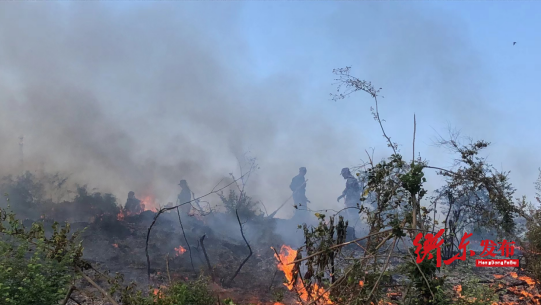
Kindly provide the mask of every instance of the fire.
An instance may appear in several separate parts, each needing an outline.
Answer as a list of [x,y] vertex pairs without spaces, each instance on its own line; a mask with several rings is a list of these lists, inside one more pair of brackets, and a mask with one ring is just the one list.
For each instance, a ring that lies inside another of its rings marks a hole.
[[183,254],[187,251],[186,249],[179,245],[178,248],[174,248],[174,249],[176,252],[176,256],[179,256]]
[[[520,276],[515,272],[509,272],[508,276],[512,277],[512,278],[524,281],[528,285],[528,289],[521,287],[508,287],[507,290],[520,297],[520,300],[526,300],[530,304],[534,304],[541,305],[541,295],[538,293],[533,294],[529,291],[534,291],[536,284],[535,280],[527,276]],[[519,303],[513,302],[506,302],[502,303],[495,303],[492,305],[514,305]],[[504,275],[494,275],[495,278],[498,279],[505,277]]]
[[155,200],[156,199],[151,196],[146,196],[141,199],[141,204],[143,211],[151,211],[155,212],[159,211],[159,209],[158,205]]
[[452,288],[458,293],[456,294],[460,295],[458,296],[461,297],[462,287],[461,285],[457,285]]
[[112,247],[118,248],[118,244],[114,243],[116,244],[111,244],[114,246]]
[[[139,200],[141,201],[140,202],[142,211],[151,211],[155,212],[159,211],[159,208],[157,203],[156,202],[154,197],[150,196],[146,196]],[[121,208],[120,212],[117,215],[117,219],[118,221],[122,221],[124,220],[126,216],[130,216],[137,215],[137,213],[133,213],[124,209],[125,208]]]
[[310,299],[317,299],[321,300],[324,304],[334,304],[330,299],[329,292],[325,292],[325,290],[316,284],[313,285],[313,288],[311,294],[307,291],[302,281],[295,281],[294,270],[294,264],[289,264],[294,261],[297,255],[297,251],[286,245],[282,245],[279,255],[274,254],[278,262],[277,268],[284,272],[287,282],[283,284],[290,290],[296,289],[295,290],[303,301],[307,301]]
[[359,286],[363,287],[364,285],[364,281],[359,281]]

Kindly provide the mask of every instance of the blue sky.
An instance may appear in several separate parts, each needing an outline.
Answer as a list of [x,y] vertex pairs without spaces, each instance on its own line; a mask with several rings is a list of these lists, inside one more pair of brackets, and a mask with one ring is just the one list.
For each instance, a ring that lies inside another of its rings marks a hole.
[[[114,193],[121,199],[130,189],[142,194],[151,189],[163,204],[174,197],[179,178],[192,181],[195,192],[201,194],[237,168],[236,157],[248,150],[258,158],[261,170],[250,180],[251,193],[271,206],[279,206],[289,195],[288,184],[300,166],[308,167],[308,196],[317,208],[339,208],[336,198],[344,188],[339,169],[366,161],[365,149],[374,148],[377,159],[390,153],[370,112],[372,100],[361,92],[344,101],[332,102],[328,94],[334,91],[332,69],[352,65],[352,74],[383,88],[380,109],[387,131],[406,156],[410,156],[414,112],[417,118],[417,151],[433,165],[449,167],[452,156],[432,144],[437,133],[445,136],[448,125],[461,130],[462,134],[494,143],[487,153],[491,162],[499,168],[510,170],[519,195],[534,196],[533,184],[540,164],[538,136],[541,127],[538,117],[541,112],[539,87],[541,59],[540,3],[532,1],[487,2],[441,1],[261,2],[257,1],[209,2],[20,3],[0,3],[0,105],[2,124],[1,140],[14,150],[2,151],[5,172],[15,170],[18,134],[25,134],[28,166],[45,162],[48,169],[72,172],[73,179]],[[431,176],[430,187],[438,187],[438,178]],[[282,218],[293,211],[285,209]]]

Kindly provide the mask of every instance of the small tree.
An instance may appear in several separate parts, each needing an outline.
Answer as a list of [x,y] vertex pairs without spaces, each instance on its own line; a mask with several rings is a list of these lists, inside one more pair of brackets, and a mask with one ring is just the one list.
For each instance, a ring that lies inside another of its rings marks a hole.
[[[311,253],[305,258],[297,257],[294,263],[300,267],[303,262],[307,265],[305,274],[297,276],[304,279],[305,287],[311,287],[311,283],[318,283],[339,304],[368,304],[386,300],[390,297],[383,284],[392,280],[388,269],[391,258],[396,257],[402,262],[403,268],[394,270],[395,275],[400,270],[415,284],[401,292],[424,304],[446,304],[447,300],[443,295],[444,278],[436,276],[437,269],[432,261],[417,264],[404,239],[408,236],[410,243],[417,234],[435,233],[439,228],[446,229],[450,221],[440,224],[432,216],[438,202],[445,203],[444,193],[458,201],[447,202],[449,206],[448,216],[453,210],[452,204],[459,201],[465,208],[456,217],[456,222],[471,224],[481,210],[484,221],[481,225],[495,230],[502,235],[514,234],[514,218],[517,211],[512,199],[514,191],[508,180],[506,173],[500,173],[478,156],[479,152],[490,144],[484,141],[473,141],[466,146],[453,139],[447,141],[441,140],[441,144],[452,149],[457,155],[454,169],[445,169],[432,165],[415,154],[415,141],[416,125],[414,116],[413,137],[413,157],[408,162],[386,132],[378,108],[379,90],[370,83],[350,76],[350,67],[334,70],[338,84],[337,94],[330,94],[334,100],[343,99],[358,91],[366,92],[374,99],[373,117],[380,127],[388,146],[392,151],[390,156],[378,162],[368,153],[368,161],[360,167],[367,175],[367,184],[360,199],[359,213],[366,216],[369,235],[353,242],[343,242],[341,235],[337,235],[332,215],[328,223],[321,222],[316,229],[305,228],[306,242],[303,247]],[[441,186],[434,196],[427,198],[427,191],[424,186],[427,181],[424,173],[428,170],[434,170],[445,179],[445,184]],[[339,249],[344,246],[356,242],[360,249],[361,257],[354,253],[354,257]],[[443,238],[447,243],[456,239],[447,229]],[[399,241],[407,254],[395,254]],[[325,283],[322,274],[329,274],[331,280]],[[365,239],[365,246],[357,243]],[[469,197],[477,198],[473,201],[468,201]]]

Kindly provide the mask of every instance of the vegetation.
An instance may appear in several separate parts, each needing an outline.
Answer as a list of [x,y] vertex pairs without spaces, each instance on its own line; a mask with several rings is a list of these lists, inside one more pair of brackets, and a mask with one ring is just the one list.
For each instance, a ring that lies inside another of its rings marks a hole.
[[[461,245],[464,234],[469,231],[491,239],[516,241],[524,254],[523,270],[539,283],[541,278],[541,209],[528,202],[526,198],[515,199],[515,190],[509,180],[509,173],[498,171],[481,155],[491,144],[483,140],[463,142],[457,133],[451,132],[448,138],[440,138],[438,144],[455,153],[454,168],[444,169],[415,154],[415,137],[416,125],[414,117],[413,158],[407,159],[385,131],[378,107],[379,92],[370,83],[351,76],[349,68],[335,70],[339,83],[338,92],[333,98],[342,99],[358,91],[367,93],[374,101],[373,116],[380,128],[390,150],[387,157],[379,161],[367,153],[368,160],[359,169],[357,176],[366,182],[357,210],[366,222],[369,235],[346,243],[348,223],[339,215],[315,214],[319,222],[317,226],[303,225],[304,245],[295,253],[287,284],[303,302],[335,304],[395,304],[412,305],[435,304],[494,304],[503,290],[480,282],[472,273],[469,280],[459,285],[450,281],[436,261],[439,256],[443,262],[466,250]],[[122,275],[99,271],[84,259],[80,231],[71,233],[69,221],[62,225],[54,221],[47,229],[42,221],[20,221],[15,214],[24,213],[23,218],[71,219],[105,223],[115,221],[120,209],[115,197],[110,194],[90,193],[85,186],[78,186],[70,201],[60,201],[69,194],[63,187],[67,179],[57,175],[46,175],[40,180],[28,172],[18,178],[8,177],[2,182],[1,189],[15,194],[17,203],[14,213],[9,205],[10,199],[6,194],[7,205],[0,208],[0,304],[65,304],[74,291],[90,288],[112,304],[135,305],[200,305],[217,304],[221,302],[209,287],[209,279],[202,277],[192,282],[172,282],[166,287],[155,289],[138,287],[135,283],[125,283]],[[250,253],[229,282],[233,280],[244,264],[252,255],[252,250],[244,235],[243,222],[262,223],[267,212],[263,204],[248,196],[244,188],[249,175],[257,166],[254,159],[249,159],[249,170],[231,182],[238,190],[230,189],[227,195],[214,190],[226,211],[240,226],[240,232]],[[434,171],[445,179],[431,195],[426,188],[428,171]],[[419,246],[427,243],[441,231],[441,253],[436,247],[420,250]],[[541,170],[535,186],[538,192],[536,199],[541,205]],[[436,220],[437,210],[443,211],[445,218],[441,223]],[[274,295],[277,302],[284,301],[284,294],[279,291]],[[52,191],[57,197],[56,201],[45,196]],[[152,225],[161,213],[174,207],[160,209]],[[456,266],[451,264],[442,268],[452,271]],[[228,299],[222,303],[233,305],[235,301]],[[146,251],[148,260],[148,237]]]
[[[343,219],[332,214],[325,222],[326,215],[316,214],[321,223],[315,228],[304,227],[306,242],[297,254],[292,282],[302,281],[303,288],[316,293],[308,293],[310,301],[328,297],[336,304],[386,304],[391,301],[395,304],[492,304],[498,296],[495,289],[475,283],[475,278],[458,290],[448,283],[436,264],[436,258],[448,259],[466,250],[460,248],[461,239],[465,232],[476,232],[500,241],[504,239],[522,242],[526,251],[527,269],[537,280],[541,279],[541,260],[537,254],[541,252],[541,242],[540,211],[513,198],[515,190],[509,181],[507,172],[500,172],[481,157],[481,152],[491,144],[482,140],[461,143],[458,134],[451,132],[448,139],[440,139],[438,143],[456,154],[453,169],[446,169],[432,165],[415,153],[415,135],[416,125],[414,116],[413,159],[407,160],[386,132],[378,108],[379,91],[369,82],[358,79],[350,75],[350,68],[335,69],[338,83],[338,93],[331,96],[336,100],[343,99],[358,91],[366,93],[374,99],[373,115],[391,151],[389,157],[378,162],[367,152],[368,161],[361,166],[357,175],[367,181],[358,209],[359,213],[367,222],[370,234],[354,242],[360,248],[356,255],[344,250],[349,243],[345,243]],[[444,183],[430,196],[424,186],[427,181],[425,173],[431,170],[444,177]],[[437,253],[436,247],[422,250],[411,245],[422,245],[431,236],[435,236],[442,228],[442,253]],[[445,221],[439,224],[435,218],[437,207],[444,211]],[[520,227],[521,219],[526,219],[527,228]],[[417,255],[426,258],[421,262],[417,262]],[[519,237],[525,228],[525,241]],[[306,271],[300,273],[303,263]],[[541,188],[541,181],[536,186]]]
[[[184,283],[173,283],[168,287],[161,288],[156,291],[138,288],[136,284],[132,283],[125,285],[121,274],[112,277],[106,272],[99,272],[87,262],[82,259],[83,249],[80,239],[81,231],[70,234],[70,226],[68,222],[62,226],[54,221],[52,225],[52,232],[46,232],[42,222],[33,222],[30,228],[26,228],[23,224],[9,209],[0,208],[0,233],[2,237],[0,241],[0,303],[17,305],[56,304],[67,300],[73,291],[72,286],[84,291],[83,281],[103,290],[102,298],[107,298],[115,304],[134,305],[202,305],[217,304],[218,300],[208,287],[208,280],[203,277],[195,281]],[[106,277],[108,285],[106,289],[97,285],[98,277]]]

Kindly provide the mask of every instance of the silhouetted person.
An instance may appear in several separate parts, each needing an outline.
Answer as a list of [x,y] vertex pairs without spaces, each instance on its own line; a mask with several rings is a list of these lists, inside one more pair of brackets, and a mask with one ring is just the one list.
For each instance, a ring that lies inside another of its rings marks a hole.
[[299,170],[299,174],[293,178],[291,183],[289,187],[293,194],[292,193],[293,202],[296,207],[294,217],[295,221],[302,222],[304,221],[303,216],[305,215],[304,211],[300,210],[307,210],[307,203],[310,203],[306,196],[306,183],[305,176],[307,172],[306,167],[300,167]]
[[125,209],[128,213],[129,215],[133,215],[140,214],[144,209],[144,205],[141,204],[141,201],[136,198],[134,193],[135,192],[131,191],[128,194],[128,198],[126,203],[125,205]]
[[291,183],[290,188],[293,193],[292,197],[295,205],[300,206],[306,208],[307,204],[311,202],[306,198],[306,183],[305,176],[307,172],[306,167],[300,167],[299,170],[299,174],[293,178]]
[[341,174],[346,181],[346,187],[342,193],[342,195],[337,198],[338,203],[342,198],[345,198],[345,204],[348,209],[346,210],[349,217],[349,225],[353,227],[359,218],[359,211],[357,208],[357,204],[361,204],[360,200],[361,194],[361,188],[358,180],[353,176],[348,168],[344,168],[341,170]]
[[181,191],[178,196],[178,201],[177,205],[183,204],[183,205],[179,207],[181,212],[185,214],[189,214],[191,210],[192,205],[191,204],[192,194],[190,189],[187,184],[186,180],[180,180],[179,186],[180,186],[182,190]]

